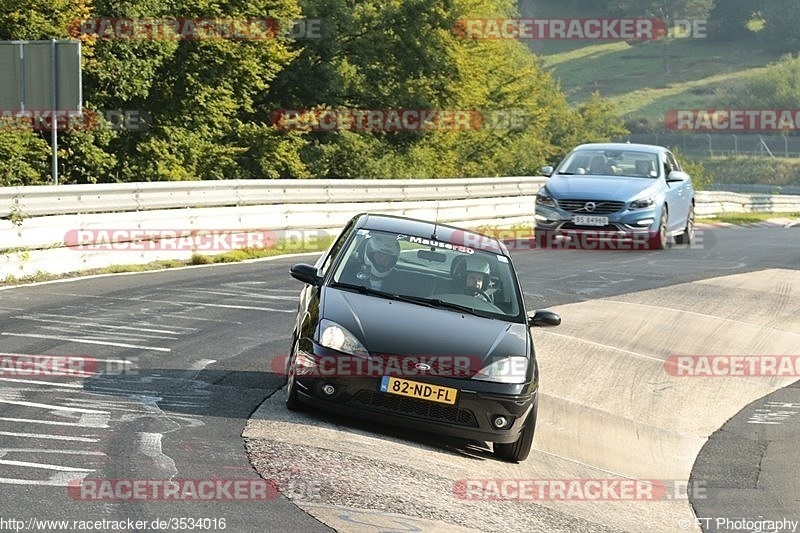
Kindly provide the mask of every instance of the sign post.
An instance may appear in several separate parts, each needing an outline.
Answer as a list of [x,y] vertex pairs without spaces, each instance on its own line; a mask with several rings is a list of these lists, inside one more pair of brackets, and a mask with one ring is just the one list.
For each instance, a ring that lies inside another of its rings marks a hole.
[[23,116],[27,113],[31,114],[36,126],[39,116],[44,112],[49,112],[51,121],[52,179],[54,184],[58,184],[58,174],[57,135],[59,114],[66,113],[68,122],[69,113],[82,114],[81,41],[50,39],[41,41],[0,41],[0,72],[7,74],[0,82],[0,111],[5,117],[9,112],[14,116]]

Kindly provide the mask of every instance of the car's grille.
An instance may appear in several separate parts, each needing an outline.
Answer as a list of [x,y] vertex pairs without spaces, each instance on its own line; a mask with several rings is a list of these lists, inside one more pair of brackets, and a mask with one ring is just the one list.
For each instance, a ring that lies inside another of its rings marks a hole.
[[[575,213],[583,213],[593,215],[598,215],[614,213],[621,210],[626,203],[619,201],[585,200],[581,199],[561,199],[557,201],[560,208]],[[595,209],[591,211],[586,209],[586,204],[590,202],[595,204]]]
[[620,231],[619,227],[611,224],[602,226],[590,226],[578,225],[571,222],[566,222],[559,227],[560,230],[591,230],[599,232],[615,232]]
[[472,411],[451,406],[443,405],[421,400],[368,391],[360,391],[351,399],[352,403],[365,405],[371,408],[439,421],[444,421],[460,425],[472,427],[478,427],[478,423]]

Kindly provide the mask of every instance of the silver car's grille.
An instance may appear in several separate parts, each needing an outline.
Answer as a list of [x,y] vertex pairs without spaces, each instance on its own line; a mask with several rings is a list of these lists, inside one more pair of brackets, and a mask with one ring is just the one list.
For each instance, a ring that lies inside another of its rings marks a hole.
[[[589,200],[581,199],[559,199],[557,202],[559,207],[570,212],[592,215],[598,215],[614,213],[621,210],[626,203],[619,201]],[[591,208],[593,203],[594,209]]]

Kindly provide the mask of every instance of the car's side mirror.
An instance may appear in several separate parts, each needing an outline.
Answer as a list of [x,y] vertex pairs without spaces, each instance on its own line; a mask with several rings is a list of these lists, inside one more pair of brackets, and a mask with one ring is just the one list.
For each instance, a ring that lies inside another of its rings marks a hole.
[[557,313],[547,310],[538,310],[527,313],[528,325],[531,327],[551,327],[561,325],[561,317]]
[[669,173],[667,178],[667,182],[680,182],[685,181],[689,179],[689,175],[686,172],[674,170]]
[[304,283],[312,285],[319,285],[322,279],[318,274],[317,268],[312,265],[300,263],[293,265],[290,269],[290,274],[296,279]]
[[549,177],[553,174],[554,170],[555,169],[551,166],[545,166],[541,167],[540,172],[543,176],[548,177]]

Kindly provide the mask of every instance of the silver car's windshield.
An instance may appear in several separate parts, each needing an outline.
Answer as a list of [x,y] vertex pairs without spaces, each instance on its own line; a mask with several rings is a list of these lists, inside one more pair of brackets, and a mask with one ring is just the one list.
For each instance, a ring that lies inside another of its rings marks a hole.
[[368,230],[359,230],[342,256],[331,279],[335,286],[377,295],[394,296],[422,305],[472,312],[476,315],[525,321],[524,312],[514,272],[509,259],[502,255],[468,247],[419,237]]
[[649,178],[657,178],[659,174],[658,153],[629,150],[577,150],[570,154],[559,166],[556,172],[563,175],[584,175],[617,176]]

